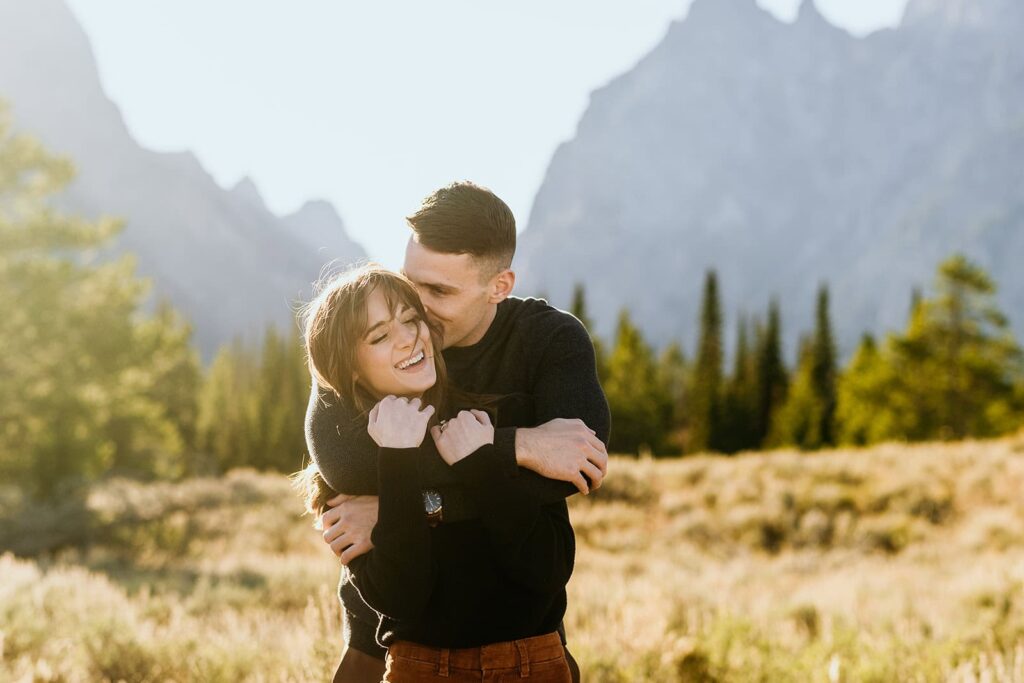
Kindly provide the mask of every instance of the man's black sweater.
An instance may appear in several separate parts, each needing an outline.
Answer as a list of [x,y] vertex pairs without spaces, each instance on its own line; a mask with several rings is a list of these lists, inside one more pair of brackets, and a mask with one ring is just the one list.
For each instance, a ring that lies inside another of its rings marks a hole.
[[[571,483],[552,481],[516,466],[515,428],[536,426],[555,418],[579,418],[607,444],[610,419],[607,403],[597,380],[593,347],[586,329],[572,316],[551,307],[541,300],[509,298],[497,306],[496,317],[481,340],[472,346],[448,348],[443,352],[452,384],[467,392],[503,396],[497,411],[494,445],[470,457],[481,456],[487,466],[480,469],[508,483],[507,494],[520,497],[511,507],[527,511],[539,505],[549,517],[558,506],[568,522],[564,499],[577,490]],[[378,451],[366,431],[366,420],[332,394],[314,385],[306,418],[307,448],[328,484],[338,492],[353,494],[378,494],[380,484]],[[430,448],[418,460],[418,487],[441,490],[446,523],[432,531],[435,555],[441,550],[453,528],[475,525],[478,534],[486,534],[485,511],[489,503],[473,490],[481,479],[460,477]],[[351,646],[381,657],[384,651],[373,644],[372,629],[377,626],[375,614],[370,613],[343,575],[341,594],[349,619]],[[501,605],[491,605],[486,612],[497,622],[508,618]],[[551,567],[519,568],[527,572],[549,572]],[[463,622],[470,625],[470,615],[463,615]],[[564,588],[561,597],[564,612]]]

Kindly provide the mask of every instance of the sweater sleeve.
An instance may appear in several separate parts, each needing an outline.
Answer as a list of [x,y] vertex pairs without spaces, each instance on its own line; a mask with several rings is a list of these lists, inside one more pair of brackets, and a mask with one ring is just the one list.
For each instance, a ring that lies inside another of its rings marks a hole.
[[473,494],[481,512],[481,521],[488,533],[491,551],[511,578],[540,593],[551,593],[564,589],[573,571],[575,551],[575,540],[564,498],[552,503],[543,503],[523,478],[511,478],[495,452],[495,446],[487,445],[451,466],[456,474]]
[[371,536],[374,547],[369,552],[352,560],[349,566],[352,581],[366,604],[385,616],[398,620],[412,619],[420,615],[426,606],[435,582],[435,566],[431,555],[430,531],[424,509],[416,459],[422,456],[419,448],[399,449],[381,448],[379,452],[379,509],[378,520]]
[[311,458],[320,471],[326,482],[335,492],[353,495],[376,495],[377,479],[376,461],[377,447],[367,433],[364,421],[357,421],[355,411],[328,389],[321,387],[313,381],[304,424],[307,449]]
[[[551,336],[536,368],[533,388],[537,426],[557,418],[578,419],[596,432],[599,439],[607,445],[610,429],[610,413],[606,397],[597,377],[595,351],[589,334],[580,322],[566,314]],[[516,467],[515,441],[515,428],[499,428],[495,434],[495,456],[506,476],[518,476],[521,480],[519,489],[538,498],[541,503],[554,503],[579,491],[572,483],[548,479],[526,468]]]

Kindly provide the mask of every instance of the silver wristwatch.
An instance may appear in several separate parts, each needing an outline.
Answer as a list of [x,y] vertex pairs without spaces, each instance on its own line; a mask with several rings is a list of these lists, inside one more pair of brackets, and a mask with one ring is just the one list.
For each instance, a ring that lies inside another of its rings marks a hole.
[[443,499],[440,492],[431,489],[422,491],[425,510],[429,526],[436,527],[441,523],[443,514]]

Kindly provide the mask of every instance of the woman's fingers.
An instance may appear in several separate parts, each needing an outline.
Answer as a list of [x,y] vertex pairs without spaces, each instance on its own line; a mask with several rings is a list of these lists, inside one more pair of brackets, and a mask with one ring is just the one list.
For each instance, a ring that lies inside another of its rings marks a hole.
[[474,409],[469,411],[471,415],[475,417],[478,422],[482,425],[487,426],[491,426],[490,416],[486,412],[481,410]]

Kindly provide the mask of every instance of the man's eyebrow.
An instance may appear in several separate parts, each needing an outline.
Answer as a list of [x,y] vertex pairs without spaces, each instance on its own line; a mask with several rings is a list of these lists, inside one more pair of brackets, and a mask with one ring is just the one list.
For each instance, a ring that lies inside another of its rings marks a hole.
[[457,287],[455,287],[441,283],[429,282],[419,282],[418,286],[432,289],[436,291],[443,292],[452,292],[457,291]]
[[460,289],[456,286],[448,285],[443,283],[420,280],[415,280],[406,272],[404,268],[400,268],[400,273],[414,283],[415,287],[424,287],[436,290],[442,292],[456,292]]

